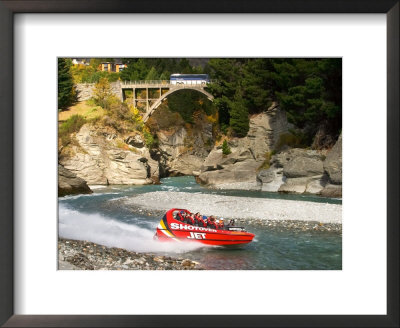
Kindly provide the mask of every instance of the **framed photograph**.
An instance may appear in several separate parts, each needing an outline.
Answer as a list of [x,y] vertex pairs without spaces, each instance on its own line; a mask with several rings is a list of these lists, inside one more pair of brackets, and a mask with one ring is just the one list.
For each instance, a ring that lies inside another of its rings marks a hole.
[[399,82],[399,2],[395,1],[308,2],[288,1],[211,3],[96,1],[81,4],[74,1],[16,1],[0,1],[1,87],[2,128],[0,249],[0,323],[5,326],[164,326],[173,321],[174,326],[376,326],[399,326],[398,260]]

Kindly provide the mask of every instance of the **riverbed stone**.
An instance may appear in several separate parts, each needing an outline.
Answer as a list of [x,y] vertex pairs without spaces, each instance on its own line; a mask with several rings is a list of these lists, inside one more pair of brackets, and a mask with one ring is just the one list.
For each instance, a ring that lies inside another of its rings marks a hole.
[[327,184],[321,192],[321,196],[335,198],[341,198],[342,196],[342,185]]
[[61,165],[58,165],[58,196],[63,196],[71,194],[89,194],[93,192],[87,184],[86,181],[78,177],[72,172],[65,168]]

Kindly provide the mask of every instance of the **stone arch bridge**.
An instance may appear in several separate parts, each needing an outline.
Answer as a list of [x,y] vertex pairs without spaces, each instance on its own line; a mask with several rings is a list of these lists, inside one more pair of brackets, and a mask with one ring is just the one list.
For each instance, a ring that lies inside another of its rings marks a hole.
[[156,109],[162,102],[165,99],[171,94],[177,91],[186,89],[195,90],[202,93],[211,101],[214,99],[212,95],[205,90],[206,84],[171,84],[169,80],[158,80],[154,81],[121,81],[120,85],[121,87],[121,99],[126,100],[126,91],[128,90],[132,91],[133,102],[134,106],[141,109],[145,109],[145,113],[143,116],[143,121],[146,122]]

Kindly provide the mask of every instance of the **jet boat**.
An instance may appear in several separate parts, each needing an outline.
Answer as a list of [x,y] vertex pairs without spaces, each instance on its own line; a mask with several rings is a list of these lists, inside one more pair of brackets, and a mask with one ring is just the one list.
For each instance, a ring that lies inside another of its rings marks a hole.
[[177,217],[177,213],[186,213],[190,214],[189,210],[173,208],[166,212],[157,227],[154,238],[160,241],[174,241],[178,242],[183,241],[194,241],[209,245],[218,245],[223,246],[245,244],[250,243],[253,239],[255,235],[248,232],[242,227],[227,225],[222,229],[218,228],[216,229],[208,227],[202,227],[183,222]]

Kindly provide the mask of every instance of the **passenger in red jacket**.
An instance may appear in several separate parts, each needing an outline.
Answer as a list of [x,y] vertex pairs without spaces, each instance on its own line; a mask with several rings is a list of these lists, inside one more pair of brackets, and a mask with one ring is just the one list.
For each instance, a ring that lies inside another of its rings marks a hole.
[[200,220],[201,220],[201,217],[199,213],[198,212],[194,215],[195,223],[197,226],[202,226],[202,224]]
[[188,220],[187,222],[192,225],[194,226],[195,225],[195,221],[194,214],[189,214],[188,216]]
[[182,210],[181,212],[178,212],[177,217],[178,220],[182,222],[185,222],[185,214]]
[[198,219],[199,225],[200,226],[206,228],[207,226],[207,221],[206,223],[207,217],[205,216],[201,217],[200,215]]
[[217,229],[217,225],[215,221],[215,217],[214,216],[210,216],[207,221],[207,225],[212,228]]

